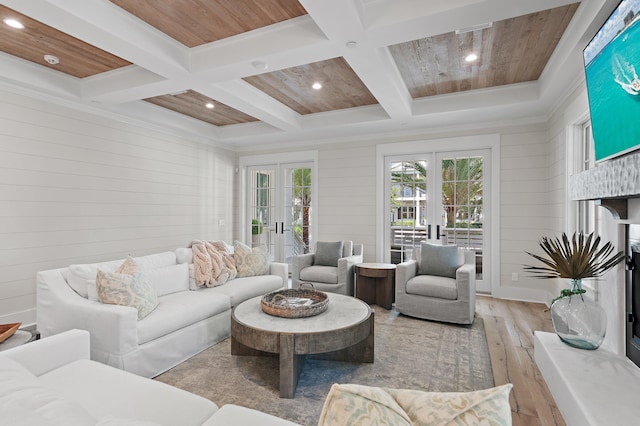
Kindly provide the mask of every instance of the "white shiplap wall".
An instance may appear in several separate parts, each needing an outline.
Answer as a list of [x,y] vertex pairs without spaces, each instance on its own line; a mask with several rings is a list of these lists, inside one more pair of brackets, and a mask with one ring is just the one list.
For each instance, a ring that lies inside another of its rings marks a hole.
[[[501,268],[500,279],[504,297],[524,298],[541,301],[546,300],[547,284],[532,278],[523,270],[523,265],[536,263],[535,259],[527,255],[526,251],[538,253],[538,240],[551,232],[554,215],[554,202],[550,198],[554,184],[549,167],[549,145],[547,129],[543,127],[537,130],[503,133],[501,137],[501,205],[500,230],[501,234]],[[512,278],[513,273],[517,274],[517,281]]]
[[35,321],[35,276],[37,271],[86,262],[102,261],[175,249],[197,238],[230,240],[234,234],[235,202],[235,153],[164,133],[52,104],[6,91],[0,91],[0,323],[19,321],[29,324]]
[[376,172],[375,168],[376,160],[376,153],[374,148],[345,144],[325,147],[320,147],[318,163],[318,239],[326,241],[345,240],[351,240],[364,245],[364,260],[368,262],[375,262],[376,237],[375,233],[376,207]]

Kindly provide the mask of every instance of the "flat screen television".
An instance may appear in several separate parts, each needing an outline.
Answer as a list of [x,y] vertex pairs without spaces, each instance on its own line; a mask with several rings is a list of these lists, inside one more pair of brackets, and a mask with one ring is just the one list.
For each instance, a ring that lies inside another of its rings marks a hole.
[[585,48],[583,54],[596,161],[605,160],[625,154],[640,148],[640,0],[622,0]]

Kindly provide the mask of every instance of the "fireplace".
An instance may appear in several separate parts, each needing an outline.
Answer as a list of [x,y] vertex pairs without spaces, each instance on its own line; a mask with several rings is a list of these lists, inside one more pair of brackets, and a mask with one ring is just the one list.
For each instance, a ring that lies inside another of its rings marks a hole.
[[636,365],[640,366],[640,224],[631,224],[626,226],[627,254],[627,266],[625,284],[626,326],[626,354]]

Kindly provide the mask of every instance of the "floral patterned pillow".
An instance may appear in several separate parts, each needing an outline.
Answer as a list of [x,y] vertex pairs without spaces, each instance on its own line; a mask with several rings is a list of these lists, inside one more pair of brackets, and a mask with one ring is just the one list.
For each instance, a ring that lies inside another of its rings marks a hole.
[[484,390],[469,392],[426,392],[413,390],[381,388],[349,384],[334,384],[326,398],[318,425],[323,426],[345,425],[358,426],[377,424],[405,426],[416,425],[444,426],[453,425],[511,425],[512,420],[509,396],[512,385],[508,384]]
[[244,277],[262,275],[268,274],[269,268],[267,253],[262,249],[258,247],[252,249],[246,245],[239,241],[234,241],[234,258],[237,271],[237,277]]
[[137,309],[139,320],[144,318],[158,306],[158,297],[156,292],[147,279],[144,274],[140,273],[138,266],[133,258],[128,257],[125,261],[114,273],[98,270],[96,280],[96,288],[99,299],[102,303],[133,307]]

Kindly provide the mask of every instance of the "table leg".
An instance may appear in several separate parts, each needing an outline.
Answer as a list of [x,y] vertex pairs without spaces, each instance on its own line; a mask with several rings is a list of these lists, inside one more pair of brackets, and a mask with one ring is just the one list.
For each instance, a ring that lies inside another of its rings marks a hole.
[[280,350],[279,354],[280,374],[280,398],[294,398],[299,376],[304,363],[304,355],[295,355],[295,335],[292,334],[280,333]]
[[362,326],[368,328],[368,333],[365,338],[351,346],[341,350],[331,352],[321,353],[310,355],[313,359],[318,359],[336,361],[341,361],[363,363],[374,363],[374,312],[372,311],[367,323],[363,323]]

